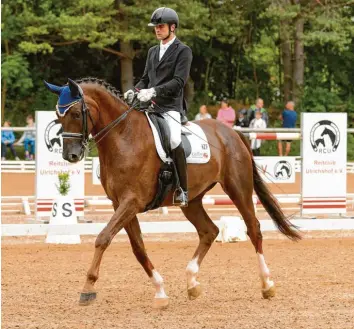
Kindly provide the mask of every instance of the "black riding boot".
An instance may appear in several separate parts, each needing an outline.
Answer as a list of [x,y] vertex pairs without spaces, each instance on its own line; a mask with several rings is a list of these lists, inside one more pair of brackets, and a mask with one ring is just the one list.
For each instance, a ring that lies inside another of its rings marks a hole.
[[185,154],[183,147],[181,143],[177,148],[172,151],[173,160],[175,164],[177,172],[179,179],[179,188],[175,192],[173,201],[175,205],[182,207],[188,207],[188,191],[187,170],[187,166]]

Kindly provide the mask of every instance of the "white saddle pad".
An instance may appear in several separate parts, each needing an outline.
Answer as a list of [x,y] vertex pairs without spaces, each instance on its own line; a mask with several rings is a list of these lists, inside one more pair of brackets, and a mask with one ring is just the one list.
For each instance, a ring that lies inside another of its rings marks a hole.
[[[182,126],[182,132],[185,132],[188,139],[191,145],[192,152],[187,158],[187,163],[200,164],[207,163],[210,159],[210,147],[208,142],[207,144],[207,138],[204,132],[201,127],[189,121],[186,126]],[[155,126],[150,119],[147,113],[146,114],[147,118],[153,133],[154,138],[157,152],[160,158],[164,162],[172,160],[166,157],[166,154],[162,146],[160,138],[157,130]]]

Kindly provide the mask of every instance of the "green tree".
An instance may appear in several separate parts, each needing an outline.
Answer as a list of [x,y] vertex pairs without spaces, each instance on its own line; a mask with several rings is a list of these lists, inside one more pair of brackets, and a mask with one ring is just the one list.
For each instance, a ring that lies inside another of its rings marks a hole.
[[53,53],[55,47],[67,46],[86,42],[90,48],[101,49],[110,52],[116,52],[107,46],[116,42],[117,38],[116,26],[111,21],[116,12],[113,7],[113,0],[87,1],[82,0],[77,2],[44,0],[37,2],[26,0],[14,0],[2,3],[2,45],[6,51],[2,61],[3,74],[2,79],[2,114],[4,115],[6,106],[7,92],[11,91],[11,97],[24,97],[30,93],[36,84],[28,70],[31,60],[31,56],[38,58],[44,55]]

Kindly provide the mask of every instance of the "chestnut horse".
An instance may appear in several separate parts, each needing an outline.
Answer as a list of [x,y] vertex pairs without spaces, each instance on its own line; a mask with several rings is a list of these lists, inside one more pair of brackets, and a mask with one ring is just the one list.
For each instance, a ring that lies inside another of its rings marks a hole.
[[[132,109],[120,98],[116,90],[102,80],[86,78],[76,82],[69,79],[70,94],[77,100],[64,115],[58,116],[63,128],[63,158],[71,162],[80,161],[83,157],[89,134],[95,135],[99,155],[101,180],[102,185],[109,199],[113,201],[114,214],[107,225],[96,238],[93,261],[87,273],[86,281],[80,296],[80,304],[85,305],[89,304],[97,297],[94,286],[99,276],[99,269],[103,254],[116,234],[124,228],[128,234],[134,255],[142,266],[154,285],[156,290],[153,307],[158,308],[167,307],[168,298],[164,290],[162,277],[154,267],[147,254],[144,244],[137,215],[142,212],[155,196],[157,187],[157,177],[162,163],[156,151],[152,131],[144,113]],[[242,134],[213,119],[195,122],[202,127],[211,146],[211,158],[207,164],[188,164],[188,187],[190,200],[188,206],[181,209],[186,217],[196,228],[199,238],[199,244],[186,269],[188,295],[191,300],[197,298],[201,292],[201,286],[197,277],[202,261],[218,234],[218,228],[209,217],[202,204],[203,195],[219,183],[238,209],[247,227],[247,233],[256,251],[262,287],[262,294],[265,299],[275,296],[275,285],[270,279],[270,272],[266,264],[263,252],[260,224],[255,214],[252,198],[253,189],[280,231],[292,240],[301,239],[300,235],[284,215],[279,205],[262,180],[256,167],[248,142]],[[60,94],[63,87],[46,84],[52,92]],[[162,206],[172,206],[172,195],[169,194]]]

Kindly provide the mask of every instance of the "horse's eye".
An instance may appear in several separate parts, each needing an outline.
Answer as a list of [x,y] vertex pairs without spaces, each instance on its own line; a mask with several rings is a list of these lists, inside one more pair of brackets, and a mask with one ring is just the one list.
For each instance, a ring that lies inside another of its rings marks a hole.
[[72,118],[75,119],[80,119],[80,113],[78,112],[73,112],[72,114]]

